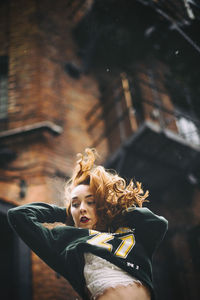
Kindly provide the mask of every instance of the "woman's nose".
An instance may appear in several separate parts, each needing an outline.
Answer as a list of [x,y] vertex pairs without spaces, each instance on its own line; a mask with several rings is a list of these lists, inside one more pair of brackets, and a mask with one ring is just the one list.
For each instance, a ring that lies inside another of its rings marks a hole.
[[86,212],[86,205],[83,203],[81,203],[80,208],[80,212]]

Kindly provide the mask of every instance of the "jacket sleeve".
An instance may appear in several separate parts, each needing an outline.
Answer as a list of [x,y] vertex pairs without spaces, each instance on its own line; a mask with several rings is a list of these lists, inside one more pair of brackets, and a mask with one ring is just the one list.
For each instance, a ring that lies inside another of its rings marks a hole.
[[147,208],[136,208],[134,209],[128,209],[127,214],[128,221],[131,226],[136,229],[135,230],[136,236],[139,235],[140,239],[144,245],[146,249],[148,249],[149,253],[152,255],[155,250],[163,239],[168,228],[168,222],[164,217],[156,215],[152,211]]
[[58,235],[56,230],[46,228],[42,223],[65,222],[66,218],[66,209],[59,207],[55,205],[51,205],[44,203],[33,203],[31,204],[25,205],[10,209],[8,212],[8,221],[12,228],[29,247],[42,259],[51,267],[58,272],[62,274],[62,270],[58,270],[58,266],[63,265],[59,263],[59,257],[58,252],[60,251],[59,246],[59,242]]

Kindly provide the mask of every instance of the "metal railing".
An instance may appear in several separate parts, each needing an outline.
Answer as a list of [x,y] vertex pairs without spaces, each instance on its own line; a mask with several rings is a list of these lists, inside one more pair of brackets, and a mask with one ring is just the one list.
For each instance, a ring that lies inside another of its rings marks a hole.
[[[174,108],[174,110],[171,110],[162,105],[163,104],[154,103],[151,101],[146,100],[142,100],[143,103],[152,107],[152,119],[156,120],[158,123],[161,129],[165,130],[166,129],[170,129],[170,124],[174,123],[175,130],[173,130],[177,135],[194,145],[200,146],[200,122],[197,118],[193,117],[190,115],[182,112]],[[157,111],[154,117],[154,114],[155,110]]]
[[[119,131],[119,127],[124,123],[126,118],[128,117],[132,128],[132,134],[147,120],[154,122],[160,127],[161,131],[167,130],[171,130],[175,134],[179,136],[186,141],[193,145],[200,146],[200,121],[196,118],[179,110],[175,106],[172,110],[162,104],[161,100],[159,98],[159,89],[157,89],[158,94],[157,96],[153,93],[153,100],[149,100],[140,98],[139,102],[140,104],[140,109],[132,105],[133,101],[132,100],[132,92],[129,86],[126,81],[126,86],[123,81],[128,79],[122,74],[121,78],[122,80],[122,84],[121,95],[112,98],[111,101],[105,101],[106,104],[100,112],[94,113],[100,108],[101,104],[97,105],[91,109],[87,116],[88,123],[88,127],[87,129],[89,133],[95,130],[101,121],[107,122],[105,130],[96,136],[92,146],[95,147],[99,144],[106,138],[111,139],[115,132]],[[108,115],[112,109],[115,109],[118,104],[124,101],[126,104],[126,108],[121,110],[121,112],[114,116],[114,118],[108,120]],[[149,107],[148,111],[150,112],[148,116],[144,116],[144,106]],[[133,129],[131,125],[133,121],[137,124],[137,128]],[[151,90],[156,89],[152,84]],[[126,97],[128,95],[129,99],[127,101]],[[140,116],[143,115],[143,118]]]

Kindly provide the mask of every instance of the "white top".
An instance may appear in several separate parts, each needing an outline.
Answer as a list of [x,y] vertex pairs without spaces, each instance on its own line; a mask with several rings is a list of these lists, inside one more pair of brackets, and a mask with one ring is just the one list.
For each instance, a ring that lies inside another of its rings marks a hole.
[[101,295],[106,289],[120,285],[126,286],[130,284],[136,283],[143,284],[139,281],[120,268],[106,260],[102,258],[91,253],[84,253],[85,262],[84,271],[84,276],[86,281],[86,285],[90,292],[92,296],[91,297],[92,300],[95,300],[97,296]]

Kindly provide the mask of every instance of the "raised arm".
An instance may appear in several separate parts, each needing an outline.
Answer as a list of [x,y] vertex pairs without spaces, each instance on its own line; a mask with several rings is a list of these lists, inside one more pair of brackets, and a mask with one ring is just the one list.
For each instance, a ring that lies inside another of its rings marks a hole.
[[[8,219],[9,223],[14,230],[27,245],[41,258],[51,267],[58,272],[62,274],[62,270],[57,267],[63,264],[58,264],[59,256],[58,254],[60,250],[59,247],[61,247],[61,243],[58,238],[58,234],[57,230],[51,230],[45,227],[42,223],[48,222],[46,223],[60,222],[64,223],[66,219],[66,209],[54,205],[50,205],[45,203],[34,203],[25,205],[10,209],[8,212]],[[66,227],[65,225],[59,228],[62,232],[62,227]]]

